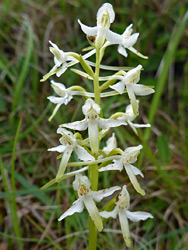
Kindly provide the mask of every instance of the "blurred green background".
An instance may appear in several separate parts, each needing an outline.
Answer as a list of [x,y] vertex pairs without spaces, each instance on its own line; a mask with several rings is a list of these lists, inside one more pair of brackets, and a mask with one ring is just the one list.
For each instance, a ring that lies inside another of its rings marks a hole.
[[[40,83],[40,79],[53,67],[53,57],[49,51],[48,39],[54,42],[65,51],[74,51],[82,54],[82,49],[88,45],[87,41],[78,24],[77,19],[90,26],[94,26],[96,22],[96,13],[103,1],[70,0],[64,1],[60,0],[44,1],[17,0],[17,1],[4,0],[0,2],[0,119],[1,123],[0,130],[0,249],[31,249],[35,250],[56,249],[84,249],[88,243],[87,221],[88,217],[87,212],[69,217],[64,222],[58,222],[57,218],[68,208],[75,199],[75,195],[71,186],[72,178],[41,192],[40,187],[56,176],[58,165],[55,153],[48,153],[46,149],[57,145],[59,137],[56,133],[59,124],[70,121],[84,119],[80,111],[83,103],[80,98],[76,98],[67,106],[63,106],[51,122],[47,121],[53,110],[54,105],[49,103],[46,98],[53,93],[48,79],[45,83]],[[142,53],[149,56],[148,60],[141,59],[129,51],[128,59],[118,54],[115,47],[108,47],[102,63],[107,65],[132,66],[143,65],[144,69],[141,76],[141,83],[155,86],[156,93],[151,96],[140,98],[140,115],[136,122],[149,122],[153,125],[151,130],[145,129],[139,130],[139,136],[134,135],[132,131],[125,127],[115,129],[120,147],[124,148],[132,145],[144,144],[144,148],[136,165],[143,171],[145,178],[139,181],[146,191],[147,195],[141,198],[130,186],[132,204],[130,208],[134,211],[147,211],[152,213],[156,219],[137,223],[130,223],[133,240],[133,249],[168,249],[177,250],[188,249],[188,133],[188,0],[132,1],[117,0],[112,2],[116,14],[116,18],[110,29],[121,34],[129,24],[133,23],[134,32],[141,33],[135,47]],[[126,249],[121,233],[118,220],[110,220],[104,225],[105,231],[98,236],[98,249]],[[102,104],[105,117],[110,117],[116,110],[123,111],[129,102],[126,95],[104,99]],[[129,182],[124,171],[120,173],[106,173],[100,176],[99,188],[106,188],[113,185],[122,185]],[[92,85],[90,81],[86,81],[69,70],[59,78],[54,76],[50,78],[70,86],[74,84],[83,85],[92,92]]]

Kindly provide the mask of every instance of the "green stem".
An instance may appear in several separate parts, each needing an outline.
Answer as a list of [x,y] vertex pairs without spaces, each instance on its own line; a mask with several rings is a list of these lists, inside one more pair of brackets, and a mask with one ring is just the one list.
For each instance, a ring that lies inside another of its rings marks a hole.
[[100,51],[98,48],[96,51],[96,65],[94,79],[94,89],[95,97],[95,101],[99,106],[100,104],[100,92],[99,83],[99,79],[100,63]]
[[97,248],[97,230],[94,223],[93,222],[90,216],[89,219],[89,250],[96,250]]
[[[99,106],[100,104],[100,97],[99,80],[100,62],[100,50],[98,49],[96,49],[96,64],[94,78],[94,87],[95,101]],[[90,216],[89,218],[89,250],[96,250],[97,246],[97,230],[94,223],[91,218]],[[89,166],[89,177],[91,184],[91,190],[96,191],[97,191],[98,187],[98,165],[96,164]]]

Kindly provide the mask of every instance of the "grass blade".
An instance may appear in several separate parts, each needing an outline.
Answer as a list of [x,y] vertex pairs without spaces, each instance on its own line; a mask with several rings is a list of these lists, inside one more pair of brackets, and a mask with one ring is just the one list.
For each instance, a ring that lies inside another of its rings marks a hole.
[[15,94],[13,99],[12,108],[12,112],[15,109],[19,101],[22,88],[28,72],[29,66],[30,61],[31,59],[33,48],[33,32],[30,24],[28,23],[26,23],[26,27],[28,28],[28,47],[24,62],[23,61],[23,65],[19,78],[15,87]]
[[[14,141],[12,154],[11,167],[11,176],[12,194],[12,209],[11,207],[12,213],[12,221],[14,230],[16,237],[20,238],[21,236],[20,230],[18,217],[17,213],[16,202],[16,191],[15,174],[15,158],[16,146],[20,129],[24,115],[26,113],[23,113],[21,118],[18,124]],[[18,240],[19,249],[23,250],[23,245],[21,240]]]

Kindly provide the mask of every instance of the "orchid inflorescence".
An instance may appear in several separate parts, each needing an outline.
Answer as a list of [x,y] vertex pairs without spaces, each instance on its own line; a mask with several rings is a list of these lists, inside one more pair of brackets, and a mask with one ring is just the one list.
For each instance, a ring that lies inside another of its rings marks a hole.
[[[144,177],[143,173],[136,167],[132,165],[136,162],[141,149],[142,145],[128,147],[124,151],[117,147],[117,141],[114,132],[106,142],[106,146],[100,149],[100,141],[109,133],[110,128],[129,125],[137,135],[137,128],[146,127],[150,127],[150,124],[137,124],[132,122],[139,113],[139,102],[135,96],[141,96],[148,95],[155,92],[152,87],[139,84],[141,71],[144,68],[140,65],[134,68],[126,68],[123,70],[118,67],[112,66],[106,66],[101,64],[106,48],[112,45],[118,45],[118,52],[125,57],[129,56],[127,52],[129,50],[142,58],[148,59],[133,47],[138,38],[139,33],[132,34],[132,24],[127,27],[122,35],[120,35],[110,30],[110,26],[115,18],[115,14],[112,5],[108,3],[104,3],[99,9],[97,13],[97,25],[94,27],[85,26],[79,19],[78,21],[82,30],[86,35],[90,45],[86,53],[82,56],[74,52],[65,52],[59,49],[58,46],[50,41],[51,46],[50,50],[54,57],[54,66],[49,73],[45,75],[41,81],[44,81],[54,74],[59,77],[70,67],[76,64],[80,63],[84,71],[75,69],[71,69],[74,72],[94,82],[94,92],[88,92],[82,87],[78,85],[72,86],[68,88],[62,83],[51,81],[51,85],[53,89],[58,96],[49,96],[48,99],[56,106],[49,120],[54,117],[61,105],[66,105],[76,96],[82,96],[85,100],[82,110],[84,116],[83,120],[74,122],[61,124],[57,130],[57,134],[61,134],[60,145],[47,150],[56,151],[61,153],[59,169],[55,179],[46,184],[43,188],[48,187],[69,177],[76,176],[73,184],[73,188],[77,193],[78,198],[67,211],[64,212],[59,219],[59,222],[66,217],[83,211],[84,207],[87,209],[90,217],[89,222],[89,249],[96,249],[96,232],[95,228],[101,232],[103,228],[103,218],[114,218],[119,217],[120,224],[122,231],[123,237],[127,246],[131,246],[130,234],[128,224],[128,219],[135,222],[141,220],[145,220],[153,217],[150,213],[144,212],[133,212],[129,211],[130,203],[130,197],[126,185],[112,187],[98,191],[98,179],[99,173],[112,170],[120,171],[125,170],[135,190],[141,195],[145,195],[145,191],[140,186],[137,176]],[[103,114],[100,103],[102,98],[118,95],[127,94],[131,103],[126,107],[125,113],[121,112],[117,112],[107,119],[103,118]],[[105,207],[107,210],[99,211],[95,204],[104,198],[112,195],[116,192],[117,197],[109,202],[114,209],[109,211],[108,203]],[[100,68],[118,72],[110,76],[99,76]],[[79,132],[74,133],[69,130],[78,131],[88,130],[88,137],[84,139]],[[80,161],[76,162],[70,162],[70,160],[73,150]],[[71,166],[82,167],[75,171],[66,173],[66,168]],[[96,62],[89,61],[88,58],[95,54],[96,56]],[[82,174],[88,170],[88,176]],[[104,81],[103,85],[98,83]]]

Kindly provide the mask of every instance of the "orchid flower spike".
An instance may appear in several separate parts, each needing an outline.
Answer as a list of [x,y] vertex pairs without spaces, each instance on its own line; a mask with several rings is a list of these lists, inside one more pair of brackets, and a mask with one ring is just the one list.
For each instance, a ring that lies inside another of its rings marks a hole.
[[79,159],[83,161],[95,161],[95,158],[86,151],[83,147],[78,144],[72,133],[72,132],[65,130],[67,129],[62,128],[58,128],[57,131],[58,134],[59,132],[62,136],[59,141],[60,141],[61,145],[48,149],[48,151],[56,151],[60,153],[63,153],[60,164],[58,172],[56,176],[56,180],[57,182],[60,181],[61,177],[63,176],[67,166],[67,164],[73,151],[75,151]]
[[66,212],[62,214],[60,218],[57,220],[62,221],[65,217],[73,215],[75,213],[80,213],[84,210],[84,204],[86,208],[98,231],[102,231],[103,227],[102,220],[100,216],[97,208],[94,201],[98,202],[102,200],[102,199],[111,195],[116,191],[121,189],[121,188],[117,186],[109,188],[110,189],[105,189],[98,191],[92,191],[90,188],[91,184],[87,176],[82,176],[81,174],[77,174],[74,183],[73,181],[73,186],[74,190],[78,192],[78,198]]
[[120,80],[119,82],[109,87],[115,90],[119,93],[122,94],[126,88],[128,94],[133,110],[134,114],[137,116],[139,112],[138,111],[138,104],[137,104],[135,95],[143,96],[151,94],[155,92],[152,88],[141,84],[136,84],[138,83],[140,79],[140,75],[142,67],[141,65],[138,65],[136,68],[132,69],[126,73],[125,71],[123,76],[117,75],[119,76],[115,76],[115,78]]
[[144,221],[145,220],[149,218],[153,218],[153,217],[150,213],[146,212],[136,211],[138,212],[132,212],[128,210],[130,206],[130,197],[126,187],[126,185],[124,185],[121,192],[117,197],[116,202],[116,204],[115,209],[109,212],[107,211],[103,211],[99,213],[100,216],[104,218],[110,218],[108,217],[116,218],[118,214],[123,236],[123,237],[128,248],[129,247],[131,246],[131,241],[128,223],[128,219],[129,219],[134,222],[136,222],[142,220]]
[[111,35],[110,36],[111,31],[109,30],[110,26],[110,24],[114,21],[115,17],[115,13],[111,4],[109,3],[104,3],[99,9],[97,13],[97,26],[93,27],[85,26],[87,25],[82,24],[80,20],[78,20],[79,23],[83,32],[87,35],[90,36],[96,36],[94,44],[95,44],[96,48],[101,48],[103,45],[105,41],[105,39],[110,39]]
[[115,159],[113,164],[110,164],[106,166],[99,169],[99,172],[113,170],[117,170],[122,171],[124,167],[131,182],[137,192],[144,196],[145,195],[145,191],[140,187],[140,185],[137,180],[136,175],[140,175],[141,177],[145,177],[144,176],[140,170],[131,164],[137,161],[137,158],[140,152],[140,151],[143,147],[142,145],[138,145],[140,146],[130,147],[126,148],[122,156],[120,156],[120,159]]
[[137,41],[139,34],[140,33],[136,33],[132,34],[133,30],[132,28],[133,24],[130,24],[125,30],[122,35],[120,35],[111,31],[110,32],[110,36],[108,40],[104,45],[103,48],[105,48],[113,44],[118,44],[118,52],[122,55],[126,57],[128,56],[126,49],[130,50],[131,51],[137,55],[145,59],[148,59],[148,57],[143,55],[134,48],[133,46]]
[[82,108],[83,114],[85,115],[85,119],[71,123],[63,124],[59,126],[69,128],[71,129],[81,131],[88,129],[89,140],[91,149],[94,154],[97,154],[98,146],[99,142],[98,131],[98,126],[102,129],[108,129],[112,127],[116,127],[122,125],[127,125],[127,123],[126,122],[115,119],[104,119],[99,116],[100,112],[101,109],[99,105],[95,103],[92,99],[87,99],[83,107]]
[[[136,135],[137,133],[138,135],[136,128],[151,127],[151,125],[149,124],[136,124],[131,122],[136,118],[136,117],[133,111],[132,106],[131,104],[126,107],[124,115],[121,116],[116,119],[127,122],[131,128],[132,128]],[[139,105],[139,101],[137,100],[136,99],[137,105]]]

